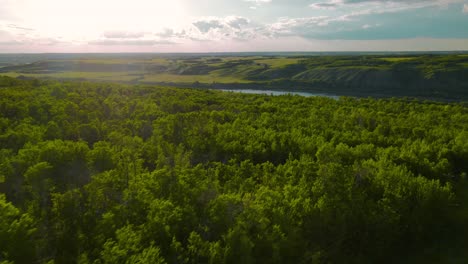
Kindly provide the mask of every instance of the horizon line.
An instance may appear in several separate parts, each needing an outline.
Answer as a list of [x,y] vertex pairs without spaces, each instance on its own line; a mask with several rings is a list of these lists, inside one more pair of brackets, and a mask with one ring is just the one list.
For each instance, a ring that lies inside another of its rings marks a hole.
[[145,52],[0,52],[0,55],[41,55],[54,54],[58,55],[65,54],[224,54],[257,53],[468,53],[468,49],[466,50],[396,50],[364,51],[352,51],[348,50],[340,51],[227,51],[205,52]]

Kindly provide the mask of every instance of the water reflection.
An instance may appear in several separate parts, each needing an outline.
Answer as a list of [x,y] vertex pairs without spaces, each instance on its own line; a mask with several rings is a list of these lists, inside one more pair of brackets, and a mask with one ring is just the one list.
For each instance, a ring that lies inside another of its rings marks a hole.
[[236,92],[250,94],[263,94],[275,96],[284,95],[297,95],[307,97],[321,96],[335,99],[339,99],[339,96],[335,95],[328,94],[322,93],[299,92],[289,91],[282,91],[266,90],[246,89],[222,89],[222,91],[232,92]]

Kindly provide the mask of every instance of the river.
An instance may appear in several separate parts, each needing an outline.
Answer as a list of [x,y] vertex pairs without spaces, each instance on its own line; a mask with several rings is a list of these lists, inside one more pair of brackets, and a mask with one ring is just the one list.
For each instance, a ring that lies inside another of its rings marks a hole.
[[307,97],[311,97],[320,96],[327,97],[335,99],[339,99],[339,96],[330,94],[320,93],[301,92],[287,91],[262,90],[250,89],[222,89],[222,91],[233,92],[243,93],[250,94],[263,94],[275,96],[282,95],[297,95]]

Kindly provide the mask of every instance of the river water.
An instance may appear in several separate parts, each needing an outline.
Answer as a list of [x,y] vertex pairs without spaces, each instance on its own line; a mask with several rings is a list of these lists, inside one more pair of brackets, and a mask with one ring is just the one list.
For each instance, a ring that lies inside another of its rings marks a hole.
[[297,95],[307,97],[311,97],[320,96],[327,97],[335,99],[339,99],[339,96],[330,94],[320,93],[301,92],[287,91],[262,90],[250,89],[222,89],[222,91],[233,92],[243,93],[250,94],[263,94],[275,96],[282,95]]

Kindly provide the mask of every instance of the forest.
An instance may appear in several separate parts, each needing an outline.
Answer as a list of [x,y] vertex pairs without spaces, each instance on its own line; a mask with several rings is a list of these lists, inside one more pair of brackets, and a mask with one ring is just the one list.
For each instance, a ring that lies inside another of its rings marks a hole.
[[402,98],[302,97],[290,95],[274,96],[226,92],[204,89],[164,87],[160,85],[33,79],[23,80],[0,76],[0,264],[25,263],[184,263],[464,263],[468,257],[468,180],[468,104],[464,102],[447,102]]

